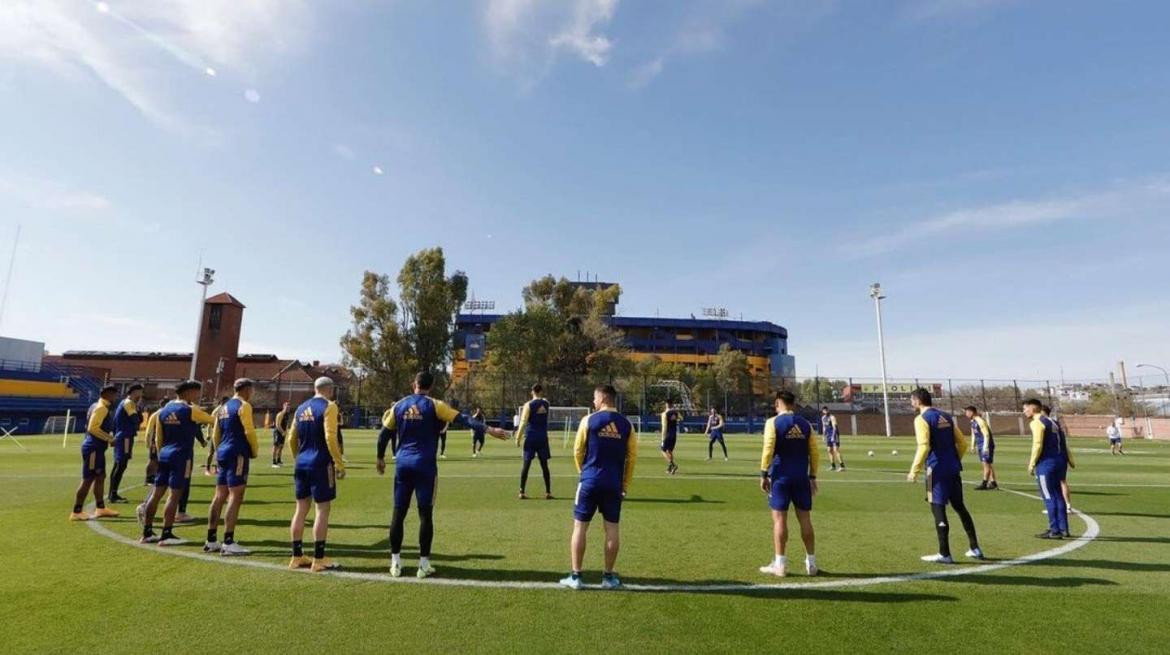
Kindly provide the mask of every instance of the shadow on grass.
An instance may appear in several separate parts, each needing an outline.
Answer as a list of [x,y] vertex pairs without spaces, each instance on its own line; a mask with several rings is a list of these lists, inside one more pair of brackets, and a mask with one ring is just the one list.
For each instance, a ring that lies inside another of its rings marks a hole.
[[1170,572],[1170,563],[1161,563],[1139,562],[1095,559],[1082,560],[1073,559],[1051,559],[1033,562],[1028,565],[1076,568],[1093,568],[1116,571],[1159,572]]
[[1170,537],[1144,537],[1122,536],[1097,536],[1094,541],[1109,542],[1132,543],[1170,544]]
[[1090,513],[1094,516],[1113,516],[1126,517],[1143,518],[1166,519],[1170,519],[1170,514],[1143,513],[1133,512],[1105,512],[1095,511]]
[[707,500],[698,494],[694,494],[686,498],[646,498],[628,497],[622,502],[627,503],[644,503],[667,504],[724,504],[726,501],[716,500]]
[[[270,527],[286,527],[290,525],[291,515],[289,518],[271,519],[259,519],[244,517],[238,519],[237,524],[241,526]],[[367,529],[375,529],[384,530],[388,529],[388,522],[381,522],[373,524],[355,524],[335,523],[330,520],[329,527],[330,530],[339,529],[343,530],[352,529],[356,530]],[[306,519],[306,525],[311,525],[314,519],[312,512]]]

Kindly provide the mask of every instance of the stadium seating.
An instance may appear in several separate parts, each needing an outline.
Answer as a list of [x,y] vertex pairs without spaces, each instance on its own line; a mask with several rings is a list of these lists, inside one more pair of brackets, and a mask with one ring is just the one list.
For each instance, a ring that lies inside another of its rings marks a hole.
[[37,371],[26,365],[0,361],[0,427],[17,427],[19,432],[27,434],[41,432],[47,418],[68,413],[81,419],[89,406],[98,398],[102,382],[85,369],[63,366],[44,364]]

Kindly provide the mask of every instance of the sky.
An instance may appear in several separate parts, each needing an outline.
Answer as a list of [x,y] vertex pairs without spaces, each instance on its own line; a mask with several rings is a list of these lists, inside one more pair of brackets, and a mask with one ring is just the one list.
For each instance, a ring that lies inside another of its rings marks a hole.
[[712,306],[786,326],[799,375],[874,376],[880,371],[871,283],[881,281],[889,374],[894,377],[1019,378],[1104,378],[1119,362],[1170,365],[1168,270],[1170,251],[1170,3],[1018,0],[675,0],[490,0],[457,2],[254,0],[2,0],[0,15],[0,276],[21,228],[0,334],[46,342],[51,353],[70,349],[191,350],[197,315],[199,261],[217,271],[212,293],[228,290],[246,305],[241,350],[334,361],[365,269],[394,275],[409,252],[442,245],[451,268],[467,271],[475,297],[518,308],[522,286],[540,275],[594,275],[623,284],[622,315],[688,316]]

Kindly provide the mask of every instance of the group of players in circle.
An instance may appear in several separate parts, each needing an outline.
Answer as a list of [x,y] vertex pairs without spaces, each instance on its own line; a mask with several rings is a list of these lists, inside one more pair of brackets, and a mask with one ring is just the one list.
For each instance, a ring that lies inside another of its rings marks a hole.
[[[167,547],[187,543],[173,531],[190,487],[196,440],[203,444],[202,426],[209,425],[217,467],[215,492],[209,509],[204,551],[230,556],[250,553],[235,540],[235,527],[244,498],[251,460],[259,454],[251,404],[253,381],[241,378],[234,383],[235,395],[209,413],[197,407],[201,384],[193,379],[177,385],[176,397],[150,416],[146,430],[151,456],[148,497],[137,509],[142,542]],[[413,392],[385,412],[378,440],[376,471],[385,474],[387,445],[393,444],[394,498],[390,529],[390,576],[401,577],[404,524],[413,499],[419,505],[419,559],[416,578],[435,575],[430,559],[434,530],[433,513],[438,477],[438,442],[450,424],[466,424],[481,447],[484,433],[502,440],[513,438],[524,450],[520,498],[527,498],[524,488],[532,459],[541,463],[548,498],[552,498],[548,465],[548,402],[535,384],[515,433],[484,424],[482,412],[462,413],[429,395],[434,379],[423,371],[414,377]],[[600,587],[614,590],[622,585],[615,568],[620,546],[620,513],[638,459],[635,426],[617,409],[617,390],[602,384],[593,391],[593,412],[580,420],[572,451],[579,475],[570,544],[570,574],[559,582],[565,587],[581,589],[588,528],[598,511],[604,520],[604,564]],[[331,378],[317,378],[314,396],[299,405],[286,428],[278,418],[276,439],[286,439],[296,459],[293,477],[295,508],[290,525],[291,569],[330,570],[340,566],[326,555],[330,508],[347,468],[340,447],[339,412]],[[963,501],[962,458],[970,446],[983,463],[983,482],[977,489],[997,489],[994,468],[994,438],[987,422],[973,406],[965,410],[975,441],[970,443],[951,415],[933,407],[930,391],[920,388],[911,393],[917,449],[907,480],[913,482],[925,471],[926,491],[938,537],[938,552],[921,558],[929,563],[952,564],[947,504],[958,514],[969,539],[968,558],[984,560],[972,518]],[[806,553],[805,572],[818,575],[811,513],[821,455],[810,422],[798,414],[794,394],[781,390],[774,398],[775,416],[765,421],[760,466],[760,490],[767,495],[773,519],[774,558],[759,571],[774,576],[787,576],[788,509],[794,507]],[[105,449],[114,446],[110,500],[127,502],[116,493],[141,425],[141,385],[134,385],[114,409],[118,388],[108,385],[88,412],[86,434],[81,447],[83,467],[70,521],[119,516],[104,504]],[[1069,537],[1066,474],[1074,465],[1063,428],[1037,399],[1024,401],[1022,410],[1031,421],[1032,447],[1027,470],[1037,478],[1050,526],[1040,537],[1051,540]],[[682,415],[668,403],[662,415],[662,451],[669,475],[678,471],[673,454]],[[836,419],[823,407],[820,421],[833,469],[843,471]],[[708,420],[709,455],[716,440],[723,446],[724,419],[713,409]],[[311,505],[315,510],[312,551],[306,550],[302,535]],[[97,502],[92,518],[82,508],[91,489]],[[162,534],[154,532],[154,521],[164,495]],[[217,540],[223,514],[224,541]],[[274,465],[280,465],[279,453],[274,449]]]

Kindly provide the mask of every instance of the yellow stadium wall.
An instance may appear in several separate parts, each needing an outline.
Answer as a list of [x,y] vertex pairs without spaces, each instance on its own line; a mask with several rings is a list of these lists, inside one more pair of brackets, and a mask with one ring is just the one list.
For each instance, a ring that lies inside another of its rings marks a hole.
[[53,398],[71,398],[77,396],[65,383],[53,382],[18,380],[0,379],[0,396],[48,397]]

